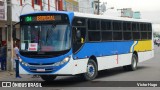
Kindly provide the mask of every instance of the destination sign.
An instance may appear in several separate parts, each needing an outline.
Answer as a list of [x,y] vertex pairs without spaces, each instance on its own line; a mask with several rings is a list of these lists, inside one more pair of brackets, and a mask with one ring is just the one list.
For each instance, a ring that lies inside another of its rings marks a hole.
[[61,15],[39,15],[37,16],[28,16],[24,17],[24,21],[27,22],[37,22],[50,21],[61,20]]

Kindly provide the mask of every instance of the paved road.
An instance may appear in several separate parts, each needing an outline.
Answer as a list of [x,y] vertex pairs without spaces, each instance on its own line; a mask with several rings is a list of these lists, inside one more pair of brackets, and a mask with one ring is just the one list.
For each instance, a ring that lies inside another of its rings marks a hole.
[[[155,46],[155,54],[154,58],[151,59],[142,63],[139,63],[138,65],[138,69],[135,71],[124,71],[123,68],[116,68],[99,72],[99,76],[92,82],[82,81],[80,77],[71,76],[59,77],[57,78],[55,82],[48,82],[50,83],[43,82],[43,86],[44,85],[50,86],[45,89],[47,90],[87,90],[98,90],[96,89],[105,90],[107,89],[112,90],[117,89],[122,90],[126,89],[127,90],[135,90],[133,89],[140,90],[150,90],[150,89],[154,90],[158,90],[160,88],[155,88],[149,87],[145,88],[139,87],[131,87],[133,88],[125,87],[114,87],[115,86],[113,85],[118,86],[117,84],[119,84],[123,86],[127,85],[131,86],[129,85],[133,83],[135,84],[138,80],[139,81],[143,83],[142,81],[148,81],[149,83],[153,81],[160,81],[160,47]],[[30,76],[23,76],[25,78],[17,80],[20,81],[22,80],[27,81],[43,81],[39,78],[35,78],[27,79],[28,77],[32,77]],[[106,84],[106,83],[111,86],[113,86],[112,88],[110,87],[95,87],[97,84],[97,86],[103,84],[103,83]],[[136,82],[115,82],[117,81],[136,81]],[[37,89],[42,90],[40,89],[44,89],[45,88],[36,88]],[[90,86],[91,87],[86,87],[86,86]],[[9,80],[13,80],[15,79],[11,79]],[[160,82],[159,85],[157,86],[160,86]],[[36,89],[34,87],[34,90]],[[80,87],[75,87],[78,86]],[[51,87],[53,88],[48,88]],[[7,78],[6,80],[8,80]],[[25,89],[24,87],[23,89]],[[55,87],[56,86],[58,87]]]

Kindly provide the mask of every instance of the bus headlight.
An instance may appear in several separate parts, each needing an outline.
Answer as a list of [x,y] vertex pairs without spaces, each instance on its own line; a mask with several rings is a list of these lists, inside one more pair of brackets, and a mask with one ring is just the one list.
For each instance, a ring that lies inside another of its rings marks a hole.
[[23,59],[19,58],[19,62],[22,62],[22,60]]
[[23,59],[19,58],[19,62],[23,65],[28,66],[28,63],[27,63],[21,60]]
[[66,57],[63,61],[64,62],[68,62],[70,59],[70,57]]
[[70,56],[65,58],[62,60],[62,61],[54,63],[53,66],[59,66],[64,64],[70,60]]
[[28,66],[28,63],[27,63],[23,61],[22,60],[21,64],[27,66]]

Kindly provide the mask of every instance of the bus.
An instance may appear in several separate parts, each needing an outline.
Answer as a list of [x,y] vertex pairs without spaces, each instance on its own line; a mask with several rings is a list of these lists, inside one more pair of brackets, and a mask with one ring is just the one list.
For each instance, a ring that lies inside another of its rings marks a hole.
[[56,76],[73,75],[81,75],[86,80],[91,80],[95,79],[98,74],[98,71],[109,69],[117,67],[122,67],[126,70],[130,70],[133,71],[137,69],[137,64],[152,58],[154,54],[152,24],[150,21],[139,19],[126,18],[118,17],[113,17],[101,15],[96,15],[80,13],[76,12],[58,11],[42,11],[40,12],[36,12],[25,14],[20,16],[20,27],[21,31],[20,40],[20,48],[19,53],[20,59],[19,68],[20,74],[26,74],[39,75],[42,79],[46,81],[50,81],[55,80]]

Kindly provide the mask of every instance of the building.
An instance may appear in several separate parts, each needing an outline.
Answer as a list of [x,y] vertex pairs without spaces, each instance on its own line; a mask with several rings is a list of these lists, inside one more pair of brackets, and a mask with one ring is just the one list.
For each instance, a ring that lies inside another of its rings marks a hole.
[[88,13],[93,14],[97,11],[93,11],[97,8],[94,7],[97,6],[97,3],[94,2],[98,0],[79,0],[79,12],[84,13]]
[[[15,40],[20,39],[20,33],[19,16],[26,13],[27,13],[39,11],[53,11],[57,10],[62,11],[71,11],[87,13],[93,13],[93,10],[89,8],[93,7],[92,6],[91,2],[94,0],[9,0],[11,1],[12,17],[13,31],[12,35],[13,35],[13,41],[11,39],[11,42],[8,42],[8,46],[13,50],[13,48],[11,45],[15,42],[13,42]],[[8,27],[7,20],[7,4],[8,0],[0,0],[0,44],[4,45],[6,43],[7,45],[7,32],[8,34],[7,25]],[[11,59],[14,59],[13,58],[13,51],[12,51],[11,52]],[[7,62],[8,67],[9,69],[10,63],[10,62]],[[6,58],[9,59],[10,59],[10,56]],[[11,66],[14,66],[13,63],[13,61]],[[86,2],[88,3],[83,3]],[[79,6],[82,5],[84,6]],[[8,51],[7,54],[8,56]],[[10,60],[12,61],[14,60]],[[10,51],[9,52],[10,54]]]
[[99,0],[59,0],[62,1],[58,4],[56,4],[60,6],[58,7],[61,8],[57,10],[67,11],[71,11],[85,13],[89,13],[93,14],[94,12],[95,6],[97,6],[97,3],[94,2]]
[[[99,0],[11,0],[12,14],[12,19],[14,27],[13,30],[15,32],[13,36],[15,36],[14,38],[20,39],[20,32],[19,25],[17,24],[19,21],[19,17],[22,13],[23,14],[36,11],[51,11],[55,10],[64,11],[70,11],[86,13],[90,13],[92,14],[97,13],[97,9],[98,4],[97,1]],[[0,0],[0,44],[2,44],[6,43],[7,37],[7,5],[7,0]]]
[[[36,11],[45,11],[57,10],[61,9],[59,7],[61,6],[57,5],[56,7],[56,3],[60,4],[59,3],[62,1],[60,0],[11,0],[12,13],[12,17],[13,25],[15,25],[18,21],[19,23],[19,17],[22,13],[23,14]],[[7,25],[7,0],[0,0],[0,44],[2,44],[6,43],[7,37],[7,27],[6,29]],[[20,30],[18,25],[16,25],[13,30],[17,31],[13,34],[17,36],[16,37],[18,40],[20,36]]]
[[133,8],[124,8],[122,9],[118,9],[116,10],[121,10],[121,17],[124,17],[137,19],[141,19],[141,15],[139,11],[134,12],[132,9]]
[[137,12],[133,12],[133,18],[136,19],[141,19],[141,15],[139,11],[135,11]]
[[4,2],[5,1],[0,0],[0,44],[2,44],[6,43],[6,30],[5,26],[6,20],[6,6]]
[[133,13],[132,8],[124,8],[123,10],[122,8],[121,17],[125,17],[132,18],[133,17]]
[[79,5],[78,1],[72,0],[62,0],[62,10],[67,11],[72,11],[79,12]]

